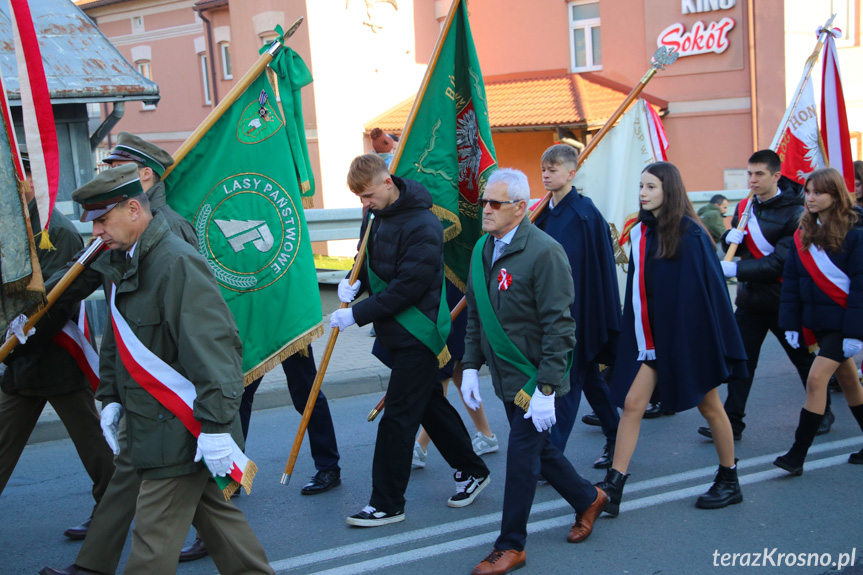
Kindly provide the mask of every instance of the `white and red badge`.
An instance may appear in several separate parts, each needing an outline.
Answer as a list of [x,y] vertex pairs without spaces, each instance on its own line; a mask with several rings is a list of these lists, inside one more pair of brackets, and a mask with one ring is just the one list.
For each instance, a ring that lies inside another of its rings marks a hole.
[[499,291],[506,290],[511,286],[512,282],[512,275],[508,273],[506,269],[502,268],[499,273],[497,278],[498,282],[498,287]]

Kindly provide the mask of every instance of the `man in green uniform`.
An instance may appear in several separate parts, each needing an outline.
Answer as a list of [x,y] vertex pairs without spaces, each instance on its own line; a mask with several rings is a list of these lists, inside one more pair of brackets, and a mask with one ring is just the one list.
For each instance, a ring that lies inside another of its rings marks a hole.
[[[112,329],[106,330],[100,365],[102,380],[97,397],[103,402],[102,425],[106,439],[116,453],[120,453],[118,427],[125,414],[127,433],[125,446],[142,480],[135,510],[132,551],[123,573],[174,574],[181,546],[193,518],[221,573],[273,573],[261,546],[241,512],[223,496],[211,477],[229,472],[236,443],[242,444],[238,425],[234,425],[242,393],[241,345],[233,318],[204,259],[171,231],[162,212],[153,215],[134,165],[106,170],[72,195],[84,208],[81,221],[94,221],[93,234],[103,240],[109,249],[89,267],[111,282]],[[188,400],[187,412],[174,406],[146,382],[155,381],[171,391],[184,382],[187,387],[171,392]],[[196,439],[189,426],[200,430]]]

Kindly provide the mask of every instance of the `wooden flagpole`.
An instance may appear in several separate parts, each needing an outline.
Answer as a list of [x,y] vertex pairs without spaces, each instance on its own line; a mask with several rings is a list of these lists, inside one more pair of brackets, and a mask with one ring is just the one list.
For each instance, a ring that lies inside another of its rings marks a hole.
[[[664,69],[675,62],[680,54],[664,46],[656,50],[651,60],[650,67],[640,81],[631,91],[626,98],[609,118],[598,133],[594,136],[578,156],[577,169],[581,166],[602,139],[638,97],[648,83],[656,74],[660,70]],[[536,205],[528,217],[532,223],[547,206],[552,196],[552,192],[548,192]],[[378,403],[368,416],[368,421],[372,422],[384,407],[385,401],[385,396]],[[466,300],[464,296],[451,312],[451,318],[454,320],[466,306]]]
[[[103,249],[105,243],[99,238],[95,238],[84,252],[54,287],[46,297],[47,303],[43,308],[29,317],[23,329],[25,334],[37,324],[39,320],[43,317],[65,291],[74,281],[95,256]],[[0,363],[4,360],[19,343],[18,338],[13,334],[0,348]]]
[[[310,418],[318,397],[322,383],[340,331],[338,327],[333,327],[321,361],[312,388],[309,393],[306,405],[303,414],[281,481],[283,485],[289,484],[298,455]],[[369,221],[353,267],[349,277],[349,282],[352,286],[357,280],[363,263],[374,216],[370,213]],[[341,302],[339,309],[349,308],[349,303]]]

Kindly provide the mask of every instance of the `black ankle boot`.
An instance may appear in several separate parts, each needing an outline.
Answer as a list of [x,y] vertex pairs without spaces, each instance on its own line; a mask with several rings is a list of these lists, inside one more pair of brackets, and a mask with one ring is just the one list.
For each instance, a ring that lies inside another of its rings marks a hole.
[[803,470],[803,464],[816,434],[818,428],[824,416],[808,411],[804,408],[801,412],[798,426],[795,432],[795,441],[791,448],[786,454],[779,457],[774,460],[774,465],[787,471],[794,476],[798,476],[802,474]]
[[[863,404],[857,406],[849,407],[860,427],[863,431]],[[863,448],[860,451],[850,454],[849,459],[849,463],[854,464],[863,464]]]
[[743,498],[740,486],[738,480],[736,463],[735,459],[735,467],[731,468],[727,467],[719,466],[713,484],[707,492],[697,498],[696,507],[704,509],[719,509],[734,504],[741,503]]
[[604,512],[616,518],[619,514],[619,507],[621,502],[624,485],[626,481],[630,476],[629,474],[624,475],[612,468],[608,468],[605,479],[595,485],[607,493],[609,499],[604,508]]

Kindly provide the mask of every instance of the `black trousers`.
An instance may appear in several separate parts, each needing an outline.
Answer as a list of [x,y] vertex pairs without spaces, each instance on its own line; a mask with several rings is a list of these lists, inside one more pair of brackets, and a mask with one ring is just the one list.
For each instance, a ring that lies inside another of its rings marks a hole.
[[414,442],[419,426],[422,425],[443,457],[453,469],[475,477],[485,477],[490,473],[482,459],[474,453],[469,435],[460,416],[446,398],[439,380],[437,357],[424,346],[402,349],[390,349],[393,365],[386,396],[386,407],[381,418],[377,433],[372,475],[373,487],[369,505],[387,513],[395,513],[404,509],[405,500],[404,496],[409,480]]
[[510,427],[507,454],[503,509],[500,534],[495,543],[495,549],[503,550],[512,549],[519,551],[524,550],[527,533],[527,522],[534,497],[539,474],[579,513],[585,510],[596,500],[597,490],[591,483],[579,475],[571,463],[558,448],[549,441],[549,431],[538,433],[531,419],[524,419],[525,412],[511,401],[504,404]]
[[[762,345],[768,332],[772,332],[779,341],[798,373],[801,382],[805,391],[806,381],[816,354],[810,353],[800,334],[800,347],[795,350],[785,340],[785,330],[781,329],[778,323],[778,312],[757,313],[738,308],[734,313],[748,359],[747,364],[749,377],[745,379],[731,379],[728,383],[728,394],[725,404],[725,410],[735,431],[743,431],[746,426],[744,421],[746,405],[759,358]],[[828,393],[828,410],[830,406]]]
[[[333,424],[327,400],[321,390],[311,415],[307,429],[311,454],[317,471],[339,471],[339,453]],[[297,353],[284,360],[281,365],[286,376],[288,389],[297,412],[302,415],[317,373],[312,349],[310,345],[307,349],[308,356]],[[245,388],[239,411],[244,438],[247,438],[254,396],[263,378],[259,378]]]

